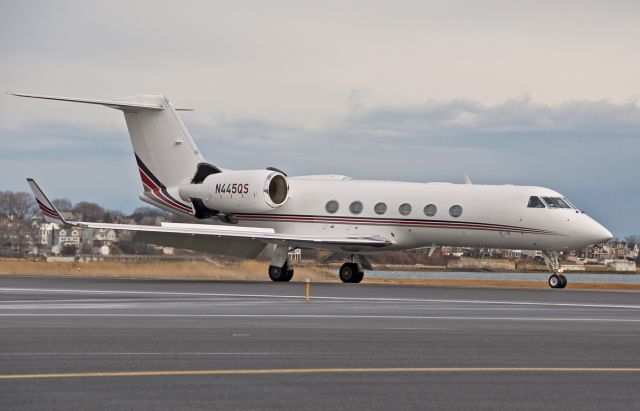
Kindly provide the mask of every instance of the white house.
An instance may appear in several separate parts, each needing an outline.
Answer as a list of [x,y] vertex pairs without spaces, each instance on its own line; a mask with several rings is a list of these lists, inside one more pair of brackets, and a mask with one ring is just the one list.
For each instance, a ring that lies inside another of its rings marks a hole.
[[82,234],[82,230],[77,227],[62,227],[58,232],[58,236],[57,245],[61,247],[68,245],[79,245],[81,242]]

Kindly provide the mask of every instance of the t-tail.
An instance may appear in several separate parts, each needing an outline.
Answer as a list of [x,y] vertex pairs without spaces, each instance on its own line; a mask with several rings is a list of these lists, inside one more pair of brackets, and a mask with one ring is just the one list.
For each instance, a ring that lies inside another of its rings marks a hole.
[[[167,98],[161,95],[138,95],[111,100],[100,100],[11,93],[16,96],[101,105],[123,111],[131,140],[143,187],[143,191],[140,197],[143,201],[172,212],[193,215],[198,214],[194,205],[181,199],[178,193],[178,187],[186,183],[199,183],[210,174],[219,173],[220,169],[207,163],[204,159],[179,116],[176,109]],[[44,205],[45,216],[48,206]]]

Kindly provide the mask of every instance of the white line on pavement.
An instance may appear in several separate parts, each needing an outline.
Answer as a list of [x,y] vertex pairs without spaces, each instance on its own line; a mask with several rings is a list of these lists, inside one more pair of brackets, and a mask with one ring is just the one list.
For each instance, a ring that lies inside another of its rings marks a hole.
[[[570,307],[587,308],[630,309],[639,310],[640,305],[601,304],[585,303],[567,303],[545,302],[519,301],[487,300],[430,299],[402,298],[370,297],[348,297],[326,296],[312,296],[311,299],[316,300],[357,301],[400,302],[452,303],[457,304],[484,304],[507,305],[538,306]],[[2,287],[0,292],[35,292],[50,293],[95,294],[147,295],[170,296],[226,297],[241,298],[305,299],[305,295],[284,295],[262,294],[220,293],[182,292],[154,291],[132,291],[110,290],[64,289],[29,288],[12,288]]]

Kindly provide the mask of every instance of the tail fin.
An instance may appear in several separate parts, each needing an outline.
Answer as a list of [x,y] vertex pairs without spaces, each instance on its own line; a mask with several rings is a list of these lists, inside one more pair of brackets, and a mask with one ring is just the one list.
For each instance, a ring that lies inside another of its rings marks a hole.
[[139,95],[110,100],[83,99],[23,94],[12,94],[16,96],[102,105],[123,111],[133,147],[144,189],[142,199],[173,211],[192,213],[192,205],[183,203],[178,196],[171,193],[173,188],[184,182],[191,182],[202,174],[221,172],[218,168],[206,163],[172,104],[163,95]]
[[46,221],[61,224],[65,226],[69,224],[55,207],[49,200],[37,184],[33,178],[27,178],[27,181],[39,207],[43,214]]
[[[156,106],[162,107],[162,110],[123,110],[141,176],[144,184],[143,170],[148,176],[152,182],[161,187],[172,187],[191,180],[196,173],[199,164],[205,161],[179,116],[170,102],[164,96],[147,95],[134,97],[137,101]],[[153,190],[153,185],[146,188]]]

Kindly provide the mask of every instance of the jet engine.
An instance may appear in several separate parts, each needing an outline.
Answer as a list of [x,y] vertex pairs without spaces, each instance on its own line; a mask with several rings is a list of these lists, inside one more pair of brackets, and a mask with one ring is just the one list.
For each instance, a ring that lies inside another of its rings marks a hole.
[[183,200],[192,202],[196,210],[196,217],[204,218],[219,214],[250,213],[260,213],[269,211],[281,206],[287,201],[289,194],[289,186],[285,175],[277,170],[261,170],[226,171],[208,175],[199,183],[183,184],[179,186],[179,195]]

